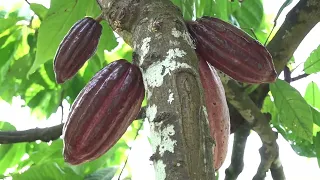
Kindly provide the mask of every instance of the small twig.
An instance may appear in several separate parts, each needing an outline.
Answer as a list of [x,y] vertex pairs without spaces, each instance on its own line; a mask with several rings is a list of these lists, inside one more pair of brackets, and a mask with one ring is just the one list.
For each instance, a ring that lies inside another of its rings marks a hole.
[[311,74],[305,74],[307,73],[300,75],[299,75],[295,77],[294,76],[291,80],[291,82],[296,81],[309,76]]
[[61,123],[63,123],[64,113],[63,101],[64,99],[64,90],[62,90],[60,96],[61,96],[60,99],[60,105],[59,105],[61,108]]
[[258,38],[255,33],[253,28],[250,28],[250,30],[252,33],[254,37],[257,41],[259,41]]
[[272,29],[271,30],[271,31],[268,36],[264,44],[265,47],[267,43],[276,25],[276,19],[274,22],[274,25]]
[[[250,132],[250,128],[247,123],[246,123],[237,129],[234,135],[234,139],[232,153],[231,161],[230,165],[225,171],[226,177],[225,175],[225,180],[236,180],[240,173],[242,172],[244,165],[243,159],[246,145],[247,137],[249,136]],[[238,118],[242,118],[241,116]]]
[[293,68],[291,72],[294,72],[300,65],[304,63],[305,62],[301,62],[294,68]]
[[[129,158],[130,153],[132,149],[133,145],[131,145],[129,149],[129,152],[126,159],[124,164],[121,170],[120,174],[118,178],[118,180],[120,180],[120,178],[127,164],[127,162]],[[142,127],[143,127],[143,120],[140,124],[139,129],[138,127],[137,132],[133,140],[134,142],[136,140]]]
[[24,1],[30,6],[30,2],[27,0]]

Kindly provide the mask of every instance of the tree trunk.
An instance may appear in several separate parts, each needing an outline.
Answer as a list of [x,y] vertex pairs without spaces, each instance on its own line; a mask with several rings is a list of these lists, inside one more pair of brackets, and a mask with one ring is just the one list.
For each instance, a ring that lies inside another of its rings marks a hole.
[[150,123],[153,154],[151,158],[153,160],[156,173],[156,179],[163,180],[175,179],[210,180],[215,179],[214,173],[212,147],[213,149],[214,142],[209,133],[208,118],[204,101],[203,90],[200,80],[198,68],[198,60],[194,50],[194,45],[187,30],[181,13],[177,7],[172,4],[170,0],[97,0],[103,10],[103,16],[117,33],[133,48],[134,52],[133,63],[139,66],[143,74],[148,104],[146,111],[146,118]]

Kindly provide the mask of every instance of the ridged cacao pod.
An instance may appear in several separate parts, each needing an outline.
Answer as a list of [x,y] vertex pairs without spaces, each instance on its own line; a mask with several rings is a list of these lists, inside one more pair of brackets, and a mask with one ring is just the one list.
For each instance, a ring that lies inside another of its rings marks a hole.
[[190,33],[196,43],[196,53],[216,68],[238,81],[248,83],[268,83],[276,81],[277,74],[275,70],[272,58],[267,49],[257,41],[250,37],[249,35],[238,28],[228,23],[216,18],[210,17],[204,17],[194,21],[187,22],[187,26]]
[[204,89],[205,101],[209,120],[210,132],[211,135],[215,140],[216,145],[214,149],[214,167],[217,171],[222,165],[226,157],[228,148],[228,142],[230,131],[230,120],[229,111],[227,103],[224,89],[221,81],[215,69],[203,59],[199,58],[199,62],[200,76],[201,82]]
[[124,60],[119,60],[111,63],[97,73],[81,91],[72,105],[67,121],[64,126],[63,130],[64,140],[64,157],[66,162],[74,165],[79,164],[96,159],[102,155],[107,151],[120,139],[132,122],[138,115],[145,92],[143,82],[142,75],[138,67]]
[[85,17],[74,24],[60,44],[55,56],[54,61],[54,70],[56,77],[57,83],[62,83],[69,79],[73,77],[91,56],[95,53],[102,31],[102,27],[99,22],[94,19],[90,17]]

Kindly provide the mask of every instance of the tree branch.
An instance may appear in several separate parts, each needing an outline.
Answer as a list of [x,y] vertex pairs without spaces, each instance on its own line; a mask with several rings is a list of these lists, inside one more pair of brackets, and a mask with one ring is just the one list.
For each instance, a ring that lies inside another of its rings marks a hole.
[[278,146],[276,142],[276,138],[275,134],[272,130],[266,117],[251,99],[243,90],[238,83],[231,79],[220,71],[218,71],[225,89],[227,97],[229,103],[233,105],[234,107],[249,124],[255,132],[259,135],[263,145],[261,149],[261,154],[266,154],[269,156],[261,156],[261,162],[256,175],[260,177],[266,176],[266,172],[270,169],[271,165],[275,159],[279,154],[278,150]]
[[[278,74],[279,75],[287,64],[293,55],[293,54],[301,42],[305,37],[311,30],[320,20],[320,0],[304,0],[298,2],[296,6],[288,13],[284,22],[273,38],[267,46],[267,48],[271,54],[273,58],[275,67]],[[255,103],[260,107],[261,107],[264,100],[269,90],[268,84],[264,84],[257,88],[255,92],[252,96]]]
[[[37,128],[21,131],[0,131],[0,144],[8,144],[24,142],[33,142],[37,140],[41,140],[42,141],[47,142],[58,139],[62,134],[62,129],[64,124],[60,124],[55,126],[44,128]],[[146,107],[142,107],[136,119],[144,119],[146,115]]]
[[63,124],[58,125],[46,128],[39,128],[31,129],[23,131],[0,131],[0,144],[8,144],[24,142],[33,142],[37,140],[40,140],[45,142],[49,142],[49,141],[58,139],[61,135],[62,133]]
[[[280,74],[292,56],[294,52],[303,39],[309,32],[320,20],[320,2],[316,0],[307,0],[305,1],[300,1],[288,14],[284,23],[274,37],[270,42],[267,47],[272,55],[277,72]],[[263,179],[268,169],[273,168],[273,174],[278,174],[280,179],[285,179],[282,166],[279,159],[278,148],[275,135],[272,135],[272,131],[265,117],[261,113],[255,114],[257,106],[252,109],[248,105],[254,103],[246,97],[241,97],[244,94],[238,92],[239,88],[232,82],[232,86],[225,88],[229,90],[229,99],[231,99],[231,103],[237,108],[242,115],[249,123],[254,125],[253,129],[258,133],[263,143],[263,147],[260,149],[261,161],[258,171],[254,178],[255,179]],[[269,90],[268,84],[264,84],[259,87],[251,96],[258,107],[261,108],[264,100]],[[232,97],[240,97],[238,101]],[[248,107],[247,114],[244,107]],[[271,135],[269,139],[267,134]],[[246,103],[241,100],[248,101]],[[265,130],[262,129],[264,125]]]
[[272,164],[270,169],[271,173],[272,176],[274,180],[284,180],[286,179],[284,174],[283,167],[279,158],[278,156],[275,161]]
[[307,74],[305,73],[300,75],[299,75],[295,77],[291,78],[291,82],[299,80],[309,76],[311,74]]
[[[227,169],[225,171],[226,177],[225,175],[225,180],[236,180],[238,176],[242,171],[244,166],[244,162],[243,159],[246,145],[247,139],[250,133],[250,128],[247,123],[245,123],[237,129],[234,135],[233,148],[232,150],[231,163]],[[241,115],[239,118],[242,119]]]

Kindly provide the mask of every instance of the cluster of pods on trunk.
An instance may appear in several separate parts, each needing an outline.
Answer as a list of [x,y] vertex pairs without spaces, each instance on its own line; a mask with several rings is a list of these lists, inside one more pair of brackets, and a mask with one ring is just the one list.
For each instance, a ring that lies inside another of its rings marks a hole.
[[[141,71],[137,66],[121,59],[111,63],[96,73],[79,94],[73,103],[63,130],[64,148],[64,157],[66,162],[76,165],[96,159],[109,150],[121,137],[139,113],[145,92]],[[216,144],[214,148],[214,169],[219,169],[223,163],[227,154],[228,140],[230,132],[230,121],[229,112],[223,87],[215,68],[220,70],[234,79],[246,83],[266,83],[273,82],[277,77],[271,56],[265,47],[244,32],[228,23],[216,18],[204,17],[194,21],[185,22],[189,31],[196,43],[196,51],[199,61],[199,69],[200,79],[204,89],[206,106],[209,120],[210,134],[215,140]],[[94,53],[98,45],[102,30],[101,22],[89,17],[77,21],[62,41],[57,51],[54,61],[54,68],[57,83],[63,83],[67,80],[71,79]]]

